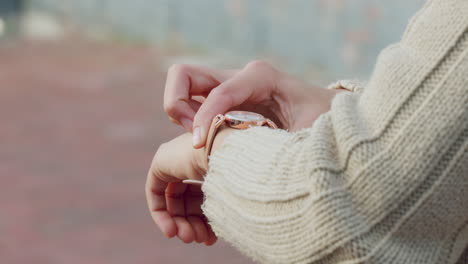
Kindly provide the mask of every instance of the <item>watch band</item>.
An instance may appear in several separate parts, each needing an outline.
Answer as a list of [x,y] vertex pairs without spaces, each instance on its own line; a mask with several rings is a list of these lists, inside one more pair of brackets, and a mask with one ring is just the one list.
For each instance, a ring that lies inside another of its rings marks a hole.
[[223,125],[225,120],[225,116],[220,114],[217,114],[213,119],[209,129],[205,146],[205,156],[207,157],[207,161],[209,156],[210,155],[214,140],[214,139],[219,127]]
[[[215,137],[220,127],[224,125],[237,129],[245,129],[256,126],[267,126],[273,129],[278,129],[277,125],[271,120],[267,118],[265,118],[261,115],[251,112],[237,111],[237,112],[254,114],[261,117],[259,120],[249,121],[241,120],[237,120],[231,117],[231,118],[227,117],[228,114],[234,112],[229,112],[224,115],[219,114],[214,117],[212,121],[209,129],[205,146],[205,153],[207,164],[208,164]],[[187,184],[191,184],[202,185],[204,181],[192,180],[184,180],[183,183]]]
[[[211,153],[212,148],[216,134],[221,126],[224,124],[228,126],[228,127],[232,127],[238,129],[246,129],[255,126],[262,126],[266,125],[273,129],[278,129],[277,125],[271,120],[260,115],[264,119],[258,121],[254,121],[248,122],[230,119],[227,117],[229,113],[233,113],[234,112],[229,112],[224,115],[220,114],[216,115],[213,119],[209,129],[205,146],[205,155],[208,163],[209,156]],[[255,113],[249,112],[244,113],[249,113],[259,115]],[[239,112],[243,112],[245,111],[236,111]]]

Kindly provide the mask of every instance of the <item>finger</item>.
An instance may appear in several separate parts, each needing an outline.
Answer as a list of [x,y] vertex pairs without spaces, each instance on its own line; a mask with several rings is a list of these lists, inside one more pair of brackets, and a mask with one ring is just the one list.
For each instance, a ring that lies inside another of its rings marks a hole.
[[187,216],[203,216],[203,212],[202,211],[201,206],[203,202],[203,193],[201,189],[201,186],[188,184],[187,189],[184,195],[185,205],[185,212]]
[[[206,95],[210,91],[232,75],[229,71],[219,71],[197,66],[184,65],[178,64],[179,65],[174,65],[169,69],[165,87],[164,100],[164,109],[169,116],[183,124],[181,121],[182,118],[192,120],[195,113],[189,105],[190,98],[194,95]],[[188,130],[190,128],[184,127]]]
[[208,237],[208,232],[202,218],[204,217],[202,211],[201,206],[203,202],[203,194],[201,190],[201,186],[193,185],[188,185],[186,191],[184,195],[186,216],[194,231],[195,235],[195,239],[197,243],[205,242]]
[[197,243],[201,243],[205,242],[208,238],[208,231],[205,224],[204,223],[200,216],[188,216],[187,219],[188,221],[191,225],[193,229],[195,236],[195,240]]
[[209,246],[214,245],[217,241],[217,237],[213,231],[211,227],[208,223],[205,223],[206,227],[207,227],[208,235],[206,242],[205,240],[205,245]]
[[165,210],[161,211],[156,211],[152,212],[152,217],[157,226],[166,237],[171,238],[178,234],[178,228],[172,216]]
[[194,135],[193,144],[195,148],[200,148],[204,146],[210,125],[213,118],[218,114],[223,114],[232,108],[240,105],[244,103],[261,103],[268,99],[271,99],[273,92],[276,88],[278,75],[278,71],[267,63],[260,61],[255,61],[246,65],[243,69],[211,91],[199,110],[195,115],[193,123],[193,133]]
[[187,185],[179,182],[175,183],[169,183],[166,189],[167,210],[174,220],[177,227],[177,236],[185,243],[192,243],[195,239],[195,233],[191,225],[186,218],[185,211],[184,197],[184,193],[187,189]]
[[223,114],[232,108],[242,104],[247,101],[247,99],[251,97],[253,91],[252,86],[256,81],[250,72],[246,72],[242,71],[233,77],[220,85],[210,93],[195,115],[193,124],[194,138],[193,144],[195,148],[200,148],[204,146],[210,125],[214,117],[218,114]]
[[185,243],[190,243],[194,241],[195,239],[195,233],[192,227],[192,226],[185,217],[177,216],[173,218],[177,227],[178,233],[177,231],[177,235],[181,241],[182,240]]
[[165,111],[168,115],[171,120],[175,120],[173,122],[177,124],[182,126],[185,130],[189,132],[192,131],[193,125],[193,121],[192,121],[196,113],[192,108],[188,100],[177,100],[179,101],[172,102],[170,106],[164,106]]
[[150,169],[145,187],[146,198],[151,215],[153,220],[164,235],[169,238],[174,237],[177,233],[177,227],[174,221],[167,210],[166,203],[165,194],[165,190],[167,186],[166,182],[159,179],[153,174],[153,170]]
[[188,103],[191,109],[195,112],[197,112],[201,106],[202,104],[202,102],[197,101],[199,100],[191,99],[193,100],[189,100]]
[[[179,120],[177,120],[169,116],[170,121],[185,128],[187,131],[188,132],[192,132],[193,122],[192,120],[187,118],[183,117]],[[199,98],[198,100],[189,100],[187,103],[189,106],[193,111],[193,113],[197,112],[201,105],[201,102],[199,102]]]
[[183,182],[175,182],[173,183],[169,183],[166,189],[165,196],[166,196],[167,210],[172,216],[180,216],[185,217],[185,210],[184,193],[187,189],[187,185],[182,183]]

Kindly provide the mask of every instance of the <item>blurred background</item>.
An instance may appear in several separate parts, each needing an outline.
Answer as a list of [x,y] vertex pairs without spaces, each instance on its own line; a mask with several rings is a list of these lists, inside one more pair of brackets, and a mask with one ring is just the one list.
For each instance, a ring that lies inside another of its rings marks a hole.
[[424,0],[357,0],[353,1],[339,0],[131,0],[0,0],[0,263],[10,264],[29,263],[43,264],[68,263],[252,263],[222,241],[209,248],[195,244],[185,245],[178,241],[167,239],[158,232],[147,212],[143,189],[148,167],[158,145],[183,132],[168,121],[162,109],[162,99],[166,70],[172,63],[190,63],[218,67],[241,67],[252,59],[266,59],[281,69],[323,86],[336,79],[351,78],[368,79],[378,53],[385,46],[399,39],[409,19],[423,4]]

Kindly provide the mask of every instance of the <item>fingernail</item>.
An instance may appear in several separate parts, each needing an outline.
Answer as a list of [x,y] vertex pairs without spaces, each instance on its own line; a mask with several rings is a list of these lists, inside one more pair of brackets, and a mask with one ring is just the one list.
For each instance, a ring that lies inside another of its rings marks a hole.
[[197,146],[201,144],[200,129],[200,127],[195,127],[193,130],[193,146]]
[[191,120],[187,118],[182,118],[181,117],[180,122],[184,128],[188,131],[191,131],[192,129],[193,124]]

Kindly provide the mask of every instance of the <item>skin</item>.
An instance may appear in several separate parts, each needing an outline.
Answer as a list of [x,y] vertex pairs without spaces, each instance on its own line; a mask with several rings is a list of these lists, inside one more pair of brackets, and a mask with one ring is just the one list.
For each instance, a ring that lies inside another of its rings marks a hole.
[[310,84],[279,71],[266,62],[260,61],[254,61],[247,64],[244,68],[235,70],[216,70],[198,66],[186,65],[174,65],[169,69],[166,84],[164,98],[164,108],[169,117],[173,122],[182,126],[188,131],[193,131],[193,144],[196,149],[204,146],[211,121],[218,114],[222,114],[232,109],[240,109],[258,112],[275,121],[283,128],[293,132],[305,127],[310,127],[315,119],[330,108],[331,99],[340,91],[334,90],[327,90]]
[[[152,162],[148,175],[145,189],[148,206],[152,217],[154,221],[161,231],[166,237],[171,238],[176,236],[185,243],[189,243],[193,242],[202,243],[209,246],[215,243],[217,239],[207,222],[201,209],[201,205],[203,201],[203,194],[200,186],[183,184],[181,181],[187,179],[202,180],[207,170],[207,163],[204,151],[200,149],[196,149],[192,147],[192,137],[191,133],[186,133],[160,146]],[[217,134],[213,144],[213,151],[219,148],[226,136],[231,133],[233,129],[225,128]]]
[[[211,246],[217,239],[201,209],[203,194],[199,186],[182,184],[184,179],[202,180],[207,171],[208,166],[203,149],[211,121],[216,114],[222,114],[230,110],[239,109],[257,112],[273,120],[282,128],[292,132],[312,125],[316,118],[330,109],[331,101],[340,90],[328,90],[311,85],[277,70],[267,63],[260,61],[255,61],[238,70],[218,70],[189,65],[173,65],[168,72],[164,97],[164,108],[171,121],[184,127],[188,132],[160,146],[155,155],[148,174],[145,189],[149,210],[154,221],[164,235],[170,238],[177,236],[180,240],[186,243],[196,242]],[[220,147],[225,137],[231,133],[233,129],[223,128],[215,136],[212,153]]]

